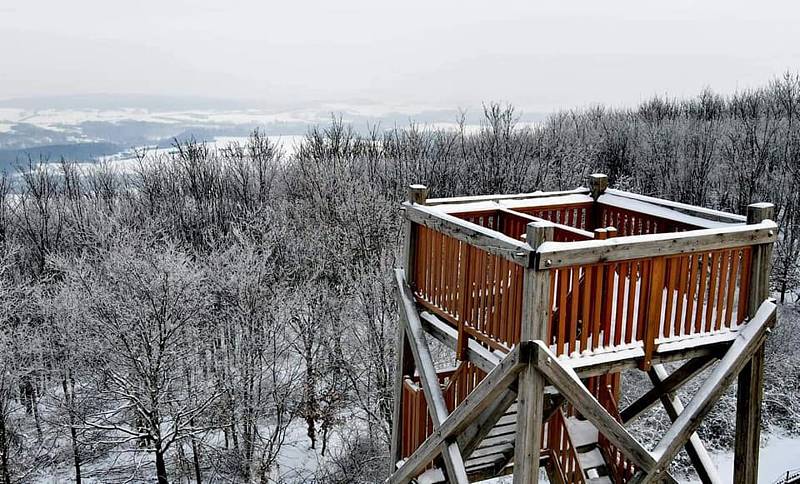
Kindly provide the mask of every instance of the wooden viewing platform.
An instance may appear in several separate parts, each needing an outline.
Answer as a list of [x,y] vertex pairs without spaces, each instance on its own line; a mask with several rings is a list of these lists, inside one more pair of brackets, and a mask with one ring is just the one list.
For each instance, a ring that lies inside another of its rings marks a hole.
[[[610,189],[605,175],[591,175],[588,188],[558,192],[437,199],[427,199],[427,188],[414,184],[405,203],[405,251],[403,267],[396,270],[400,319],[390,482],[473,482],[512,472],[514,483],[537,483],[542,471],[555,483],[628,483],[675,482],[668,467],[681,448],[685,448],[703,483],[721,482],[695,430],[728,386],[738,377],[734,482],[756,484],[761,410],[764,341],[775,322],[775,303],[769,298],[768,278],[772,247],[778,232],[771,203],[750,204],[746,217]],[[627,432],[625,425],[659,402],[674,423],[650,449]],[[628,406],[619,408],[622,369],[646,371],[654,387]],[[435,369],[427,343],[431,336],[453,350],[455,367],[442,372]],[[674,391],[706,369],[697,394],[684,405]],[[671,374],[663,364],[681,362]]]

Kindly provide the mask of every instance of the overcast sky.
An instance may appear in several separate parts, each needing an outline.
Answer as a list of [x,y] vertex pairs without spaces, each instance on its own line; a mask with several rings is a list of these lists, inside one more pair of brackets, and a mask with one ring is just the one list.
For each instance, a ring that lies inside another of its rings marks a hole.
[[531,112],[598,103],[627,106],[653,94],[692,95],[707,86],[721,92],[761,85],[788,69],[800,71],[800,1],[642,1],[425,1],[337,0],[333,1],[197,0],[2,0],[0,7],[0,98],[100,93],[130,93],[248,99],[284,105],[311,101],[346,102],[365,100],[395,104],[453,108],[474,106],[485,100],[507,100]]

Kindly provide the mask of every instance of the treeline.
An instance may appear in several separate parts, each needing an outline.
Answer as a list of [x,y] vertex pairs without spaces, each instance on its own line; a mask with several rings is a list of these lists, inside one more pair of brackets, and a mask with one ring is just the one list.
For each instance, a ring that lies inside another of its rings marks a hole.
[[[291,156],[257,131],[244,143],[217,150],[196,142],[177,142],[170,156],[141,155],[131,166],[32,165],[0,179],[0,298],[2,302],[0,342],[0,475],[2,483],[24,482],[51,475],[108,482],[136,481],[329,482],[377,481],[386,475],[391,414],[396,314],[390,269],[396,265],[400,238],[399,203],[409,183],[426,183],[436,196],[573,188],[593,172],[607,172],[613,185],[633,191],[741,213],[751,201],[773,201],[777,206],[781,235],[775,251],[774,288],[791,295],[798,277],[800,78],[789,74],[764,88],[724,98],[707,91],[690,100],[653,99],[632,110],[588,109],[554,114],[542,126],[520,127],[513,107],[488,104],[481,129],[432,130],[416,125],[386,131],[374,126],[365,136],[335,118],[329,126],[313,128]],[[767,415],[791,430],[800,400],[785,391],[768,401]],[[782,375],[794,355],[771,358],[771,375]],[[310,446],[320,459],[319,466],[300,458]]]

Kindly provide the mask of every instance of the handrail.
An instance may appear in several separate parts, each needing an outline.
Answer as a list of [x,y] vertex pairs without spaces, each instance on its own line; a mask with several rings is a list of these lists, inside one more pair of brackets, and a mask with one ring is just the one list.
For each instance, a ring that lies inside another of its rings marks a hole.
[[772,484],[792,484],[795,482],[800,482],[800,468],[795,469],[787,470],[785,474],[781,477],[773,482]]
[[421,205],[404,202],[403,207],[406,212],[406,217],[413,222],[442,233],[490,253],[504,258],[527,268],[532,250],[528,244],[502,234],[498,232],[464,220],[449,214]]
[[746,216],[695,206],[663,199],[611,188],[607,188],[604,193],[615,195],[622,197],[668,208],[672,210],[697,217],[720,222],[729,223],[746,223]]
[[726,249],[774,242],[777,238],[777,224],[769,219],[761,223],[712,229],[705,229],[676,233],[653,234],[619,237],[603,240],[593,240],[567,243],[561,242],[545,242],[537,248],[538,269],[549,269],[579,265],[683,254],[720,249]]

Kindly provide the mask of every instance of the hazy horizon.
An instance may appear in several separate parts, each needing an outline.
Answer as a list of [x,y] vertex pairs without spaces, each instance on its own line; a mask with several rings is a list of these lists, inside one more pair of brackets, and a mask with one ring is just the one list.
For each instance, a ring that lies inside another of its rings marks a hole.
[[11,1],[0,7],[0,43],[9,47],[4,54],[4,76],[0,77],[0,99],[98,95],[186,97],[281,108],[314,103],[372,103],[430,108],[472,108],[491,100],[510,102],[526,112],[544,112],[596,104],[627,107],[653,95],[692,96],[707,87],[723,94],[756,86],[800,65],[800,36],[793,25],[800,13],[800,5],[792,2],[704,2],[680,1],[658,6],[631,1],[604,3],[585,1],[539,6],[515,1],[490,9],[482,2],[413,2],[388,6],[359,0],[330,3],[304,1],[279,4],[175,0],[167,3],[148,0],[127,4],[86,0],[78,4],[51,0]]

